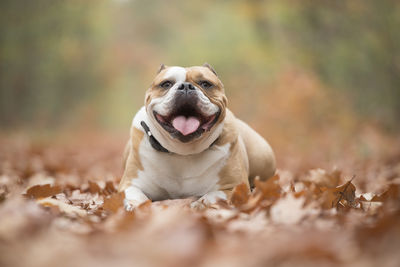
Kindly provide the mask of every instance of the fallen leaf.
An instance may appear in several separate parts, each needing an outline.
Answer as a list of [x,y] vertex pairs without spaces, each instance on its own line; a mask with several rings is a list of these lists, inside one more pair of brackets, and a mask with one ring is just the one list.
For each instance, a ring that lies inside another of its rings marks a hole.
[[60,200],[47,197],[49,198],[45,198],[39,199],[36,202],[45,207],[54,207],[58,208],[59,211],[64,213],[73,217],[80,216],[80,217],[84,217],[87,215],[87,211],[79,207],[68,204]]
[[101,188],[100,187],[97,183],[90,181],[88,181],[89,188],[89,192],[93,194],[98,193],[102,192],[101,191]]
[[265,181],[261,181],[258,177],[254,180],[255,184],[255,191],[257,194],[257,191],[261,192],[263,197],[263,199],[275,200],[279,198],[281,196],[282,190],[280,186],[279,179],[280,179],[278,175],[276,175],[271,178]]
[[115,213],[124,206],[123,201],[125,197],[124,193],[123,192],[119,192],[119,193],[111,195],[111,196],[105,198],[104,200],[103,209],[106,211],[113,213]]
[[373,202],[384,202],[390,200],[400,200],[400,185],[398,184],[391,184],[387,187],[389,188],[381,194],[377,196],[375,196],[370,200]]
[[230,200],[232,204],[236,207],[240,207],[240,206],[245,204],[248,200],[250,195],[248,186],[244,183],[242,183],[238,185],[233,189],[232,194]]
[[356,187],[352,184],[351,180],[344,184],[335,188],[324,188],[326,187],[321,188],[322,193],[323,192],[321,196],[322,206],[325,209],[335,208],[339,208],[340,206],[345,207],[355,207],[355,195]]
[[44,198],[55,195],[62,192],[62,188],[59,186],[53,186],[49,184],[44,184],[46,185],[36,185],[27,189],[25,195],[30,198],[36,198],[34,199]]
[[114,182],[108,181],[107,181],[105,185],[105,187],[103,191],[104,194],[106,195],[110,195],[116,193],[117,191],[113,183]]

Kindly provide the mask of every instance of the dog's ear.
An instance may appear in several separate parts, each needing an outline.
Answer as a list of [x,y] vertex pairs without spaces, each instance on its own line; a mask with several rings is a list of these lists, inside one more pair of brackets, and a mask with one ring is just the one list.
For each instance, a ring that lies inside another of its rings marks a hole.
[[166,68],[167,67],[163,64],[161,64],[158,71],[157,72],[158,75],[162,70]]
[[217,76],[218,76],[216,72],[213,67],[209,64],[208,63],[204,63],[203,66],[204,67],[205,67],[209,69]]

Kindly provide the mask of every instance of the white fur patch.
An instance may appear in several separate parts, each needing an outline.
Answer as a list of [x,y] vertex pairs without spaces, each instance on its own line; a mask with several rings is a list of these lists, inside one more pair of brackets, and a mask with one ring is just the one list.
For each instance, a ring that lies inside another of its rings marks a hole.
[[186,74],[187,72],[185,68],[177,66],[175,66],[168,68],[168,69],[164,75],[163,79],[171,79],[175,80],[176,83],[181,83],[185,81],[186,79]]
[[138,188],[133,186],[129,186],[124,192],[125,194],[124,205],[126,210],[132,210],[137,207],[141,204],[148,200],[148,197]]
[[138,177],[132,177],[132,186],[141,190],[145,195],[153,200],[159,200],[173,198],[181,198],[195,196],[202,196],[210,192],[218,190],[218,184],[219,178],[218,174],[229,156],[230,143],[222,146],[214,146],[198,154],[185,156],[168,153],[161,153],[155,150],[149,142],[148,138],[143,138],[139,148],[139,154],[143,169],[138,172]]
[[199,107],[202,113],[208,116],[214,115],[215,114],[219,111],[219,107],[210,101],[210,100],[200,89],[196,88],[196,91],[198,95],[200,100],[199,103]]
[[147,124],[149,124],[149,121],[146,112],[145,106],[142,106],[136,114],[133,119],[132,123],[134,127],[144,132],[144,130],[141,125],[141,121],[143,121]]

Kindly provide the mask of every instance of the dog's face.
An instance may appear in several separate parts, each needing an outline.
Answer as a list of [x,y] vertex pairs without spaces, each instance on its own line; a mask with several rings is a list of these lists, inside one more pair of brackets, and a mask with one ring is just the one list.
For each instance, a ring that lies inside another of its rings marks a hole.
[[145,104],[147,113],[159,134],[166,138],[167,135],[176,142],[185,143],[192,143],[208,137],[224,120],[227,101],[222,83],[210,65],[206,64],[205,65],[186,68],[180,67],[166,67],[162,65],[151,86],[146,93]]

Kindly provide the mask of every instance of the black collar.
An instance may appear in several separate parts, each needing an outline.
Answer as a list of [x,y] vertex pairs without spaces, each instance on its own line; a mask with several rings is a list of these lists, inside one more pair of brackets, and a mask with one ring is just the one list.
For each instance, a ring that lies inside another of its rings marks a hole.
[[[149,141],[152,147],[156,150],[160,152],[171,153],[171,152],[162,146],[159,142],[152,134],[147,124],[143,121],[140,122],[142,123],[140,123],[148,137],[149,137]],[[209,148],[214,145],[219,138],[217,138],[209,147]]]
[[156,150],[160,152],[164,152],[169,153],[169,151],[160,144],[155,138],[152,134],[149,128],[145,122],[143,121],[141,121],[141,125],[145,131],[147,135],[149,138],[150,143],[152,147]]

